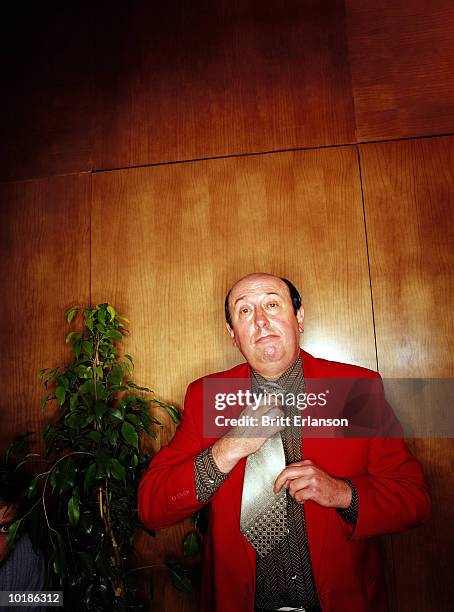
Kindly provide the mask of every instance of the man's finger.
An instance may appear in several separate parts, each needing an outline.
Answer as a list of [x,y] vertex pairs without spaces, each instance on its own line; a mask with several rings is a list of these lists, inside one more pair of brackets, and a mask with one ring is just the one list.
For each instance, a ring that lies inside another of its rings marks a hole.
[[281,490],[284,483],[288,480],[293,480],[296,478],[304,477],[308,477],[312,476],[314,472],[314,468],[310,465],[306,465],[306,466],[294,464],[286,467],[278,476],[275,481],[274,488],[274,492],[276,493]]
[[300,478],[294,479],[289,482],[287,489],[289,493],[293,498],[295,495],[298,491],[306,488],[307,487],[311,486],[312,482],[312,477],[304,477]]

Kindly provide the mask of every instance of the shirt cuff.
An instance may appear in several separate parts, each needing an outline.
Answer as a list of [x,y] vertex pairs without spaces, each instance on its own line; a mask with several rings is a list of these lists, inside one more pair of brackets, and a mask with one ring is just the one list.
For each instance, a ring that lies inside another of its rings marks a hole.
[[343,478],[343,480],[348,484],[352,492],[352,497],[351,502],[348,508],[342,509],[337,507],[336,511],[343,519],[355,526],[357,521],[359,503],[358,505],[358,497],[356,489],[352,482],[349,479]]
[[209,447],[198,454],[195,459],[194,466],[195,486],[196,496],[199,503],[205,503],[209,501],[221,484],[225,481],[229,474],[221,471],[216,464],[212,454],[212,447]]

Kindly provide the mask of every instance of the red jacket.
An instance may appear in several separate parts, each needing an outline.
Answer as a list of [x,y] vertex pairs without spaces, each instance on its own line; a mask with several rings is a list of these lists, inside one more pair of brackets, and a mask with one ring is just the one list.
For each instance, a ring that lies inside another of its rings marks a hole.
[[[303,459],[309,459],[333,476],[350,478],[358,492],[359,506],[356,528],[351,527],[331,508],[325,508],[312,501],[305,502],[308,544],[317,591],[323,612],[370,612],[387,610],[386,597],[377,543],[372,536],[405,530],[429,520],[431,502],[420,465],[407,449],[403,440],[397,438],[385,439],[305,438]],[[239,530],[241,501],[245,462],[244,458],[238,463],[210,501],[209,526],[205,541],[201,609],[205,612],[253,612],[256,572],[255,551]],[[196,499],[194,476],[194,459],[199,452],[212,444],[215,439],[203,438],[203,378],[189,384],[185,400],[183,420],[171,442],[156,455],[142,478],[139,489],[139,517],[146,526],[153,529],[165,528],[181,520],[203,507]],[[379,374],[367,369],[316,358],[301,351],[305,378],[378,378]],[[250,378],[250,366],[245,363],[211,377]]]

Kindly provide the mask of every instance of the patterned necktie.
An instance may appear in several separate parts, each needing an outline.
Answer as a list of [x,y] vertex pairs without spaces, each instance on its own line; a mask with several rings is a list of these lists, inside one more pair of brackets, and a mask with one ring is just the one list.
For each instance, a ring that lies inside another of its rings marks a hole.
[[[259,556],[264,557],[283,539],[288,532],[287,519],[287,502],[285,489],[276,496],[273,491],[273,485],[279,473],[284,469],[286,464],[284,450],[280,433],[276,433],[271,437],[254,453],[248,456],[246,463],[243,488],[240,523],[240,528],[243,534],[254,548]],[[270,381],[261,382],[260,391],[270,393],[286,393],[284,388]]]

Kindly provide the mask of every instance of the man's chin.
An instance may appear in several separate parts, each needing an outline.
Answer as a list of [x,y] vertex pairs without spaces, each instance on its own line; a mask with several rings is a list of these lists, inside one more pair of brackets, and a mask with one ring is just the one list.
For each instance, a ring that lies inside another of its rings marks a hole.
[[260,355],[260,361],[265,363],[276,362],[283,360],[285,356],[284,352],[281,347],[269,344],[271,345],[266,346],[261,350]]

